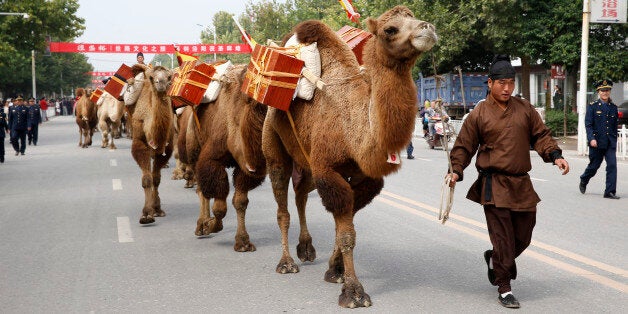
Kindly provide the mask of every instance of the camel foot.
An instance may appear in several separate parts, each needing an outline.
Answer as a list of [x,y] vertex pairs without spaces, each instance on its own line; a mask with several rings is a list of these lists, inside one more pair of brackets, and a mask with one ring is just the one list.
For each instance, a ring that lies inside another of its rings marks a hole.
[[142,216],[139,221],[140,224],[148,224],[153,223],[155,222],[155,218],[154,220],[153,216],[147,215],[149,216]]
[[113,150],[118,148],[116,146],[112,144],[113,145],[108,146],[110,147],[108,148]]
[[331,283],[343,283],[344,281],[344,277],[343,273],[345,273],[340,269],[335,268],[331,268],[326,271],[325,275],[324,280]]
[[277,266],[276,271],[278,273],[282,274],[291,273],[295,273],[299,272],[299,268],[292,258],[288,257],[289,258],[282,258]]
[[305,242],[297,244],[297,255],[302,262],[308,261],[311,262],[315,260],[316,258],[316,251],[312,244],[311,245],[311,240]]
[[102,143],[101,148],[106,148],[107,146],[107,144],[103,144]]
[[235,244],[234,245],[234,250],[238,252],[252,252],[256,251],[256,248],[254,244],[249,241],[247,236],[247,240],[237,239]]
[[356,281],[352,283],[346,283],[343,285],[342,292],[339,298],[338,304],[342,307],[349,308],[364,307],[368,307],[372,305],[369,295],[365,293],[363,287],[359,282]]
[[164,211],[160,209],[155,209],[154,217],[165,217],[166,215],[165,211]]
[[199,218],[197,221],[197,227],[195,231],[195,235],[198,236],[204,236],[209,235],[212,233],[216,233],[222,230],[223,228],[222,221],[220,221],[213,217],[212,217],[208,219],[203,219]]
[[188,182],[187,180],[184,186],[184,188],[193,188],[195,185],[193,181],[192,180],[188,180]]

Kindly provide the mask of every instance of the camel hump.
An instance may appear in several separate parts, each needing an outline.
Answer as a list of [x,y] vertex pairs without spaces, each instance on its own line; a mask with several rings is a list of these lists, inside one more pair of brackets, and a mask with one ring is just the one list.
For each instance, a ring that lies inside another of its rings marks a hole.
[[335,34],[327,25],[319,21],[315,20],[309,20],[299,24],[294,28],[294,32],[297,36],[298,42],[308,45],[315,42],[319,42],[319,46],[323,42],[328,38],[334,38]]

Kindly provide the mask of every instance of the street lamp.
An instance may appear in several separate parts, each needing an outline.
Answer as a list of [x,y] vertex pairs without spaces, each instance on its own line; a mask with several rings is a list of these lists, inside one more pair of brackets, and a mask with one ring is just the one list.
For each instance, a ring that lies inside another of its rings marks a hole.
[[[213,40],[213,44],[216,45],[216,28],[214,24],[212,23]],[[201,24],[196,24],[196,25],[201,27],[205,29],[209,27],[207,27]],[[216,54],[214,51],[214,63],[216,60]]]
[[22,15],[24,19],[28,19],[29,18],[29,14],[27,13],[23,13],[5,12],[0,12],[0,15],[13,16],[17,16]]

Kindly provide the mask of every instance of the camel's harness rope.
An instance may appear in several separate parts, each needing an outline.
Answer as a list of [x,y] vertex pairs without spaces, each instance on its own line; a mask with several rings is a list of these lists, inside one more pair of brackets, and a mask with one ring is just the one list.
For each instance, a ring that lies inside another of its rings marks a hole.
[[[448,220],[451,209],[452,209],[454,192],[454,187],[449,186],[451,180],[451,176],[446,176],[441,187],[441,196],[438,219],[444,224]],[[449,173],[453,176],[453,169],[450,157],[450,154],[448,146],[450,132],[448,123],[442,120],[443,130],[443,135],[440,140],[448,162]],[[442,79],[437,73],[437,71],[434,54],[432,52],[432,60],[436,85],[438,110],[441,117],[443,116],[440,93],[440,80]]]

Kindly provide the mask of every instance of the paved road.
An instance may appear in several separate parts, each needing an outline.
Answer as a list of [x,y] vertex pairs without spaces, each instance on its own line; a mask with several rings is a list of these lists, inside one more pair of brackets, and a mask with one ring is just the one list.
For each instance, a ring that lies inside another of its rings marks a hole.
[[[250,253],[234,253],[235,213],[230,204],[223,232],[202,238],[193,235],[199,202],[193,190],[183,188],[183,182],[170,180],[171,168],[163,171],[161,199],[168,216],[158,219],[154,225],[140,226],[138,221],[143,203],[139,169],[130,155],[130,140],[117,139],[118,151],[99,148],[100,132],[95,135],[95,145],[87,149],[77,148],[78,134],[72,117],[56,117],[41,126],[39,146],[28,146],[25,157],[8,154],[0,168],[0,313],[179,313],[288,312],[325,313],[338,312],[337,299],[341,286],[324,282],[323,277],[333,244],[334,226],[330,215],[324,210],[316,193],[311,193],[308,210],[308,220],[318,258],[314,263],[300,263],[301,273],[285,275],[274,273],[280,254],[280,236],[276,221],[276,208],[268,181],[251,193],[246,226],[258,251]],[[440,196],[440,184],[446,165],[443,151],[430,149],[419,138],[415,142],[415,160],[403,160],[402,171],[389,177],[381,195],[356,216],[357,246],[355,250],[357,274],[375,304],[361,311],[384,313],[450,312],[507,312],[497,302],[496,289],[488,284],[482,252],[490,247],[481,206],[464,199],[472,180],[461,181],[456,189],[452,219],[443,226],[435,218]],[[519,277],[512,286],[522,305],[520,312],[533,313],[547,312],[576,313],[624,312],[628,306],[628,161],[619,162],[619,201],[603,199],[603,172],[592,180],[587,194],[582,195],[577,191],[578,177],[588,161],[571,150],[564,153],[573,168],[570,174],[562,177],[556,167],[544,163],[533,153],[533,181],[541,199],[533,245],[518,259]],[[290,244],[294,257],[298,228],[297,215],[293,210]],[[466,178],[474,178],[473,169],[469,169]]]

